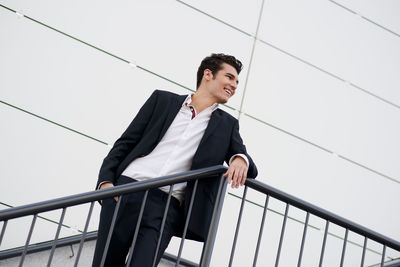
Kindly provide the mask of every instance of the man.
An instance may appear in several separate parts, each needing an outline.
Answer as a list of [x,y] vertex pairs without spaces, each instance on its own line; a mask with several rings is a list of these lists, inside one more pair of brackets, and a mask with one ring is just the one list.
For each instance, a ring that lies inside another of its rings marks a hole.
[[[232,56],[221,54],[212,54],[201,62],[197,74],[197,90],[195,94],[179,96],[170,92],[156,90],[145,103],[127,129],[116,142],[104,161],[100,170],[97,188],[101,189],[118,185],[221,164],[225,161],[230,165],[225,175],[234,189],[243,185],[247,177],[255,178],[257,174],[256,166],[248,154],[240,136],[238,122],[234,117],[217,108],[219,104],[226,103],[235,93],[238,83],[238,76],[242,67],[241,62]],[[143,267],[152,266],[164,210],[166,197],[169,190],[168,186],[149,191],[144,212],[132,258],[131,266]],[[121,203],[106,259],[105,266],[123,266],[131,243],[144,193],[139,192],[122,196]],[[187,238],[203,242],[207,235],[219,180],[217,176],[199,180],[188,228]],[[174,185],[169,209],[156,261],[158,263],[172,236],[181,234],[190,199],[193,192],[193,182]],[[117,198],[103,200],[93,266],[99,266],[105,245],[110,224]]]

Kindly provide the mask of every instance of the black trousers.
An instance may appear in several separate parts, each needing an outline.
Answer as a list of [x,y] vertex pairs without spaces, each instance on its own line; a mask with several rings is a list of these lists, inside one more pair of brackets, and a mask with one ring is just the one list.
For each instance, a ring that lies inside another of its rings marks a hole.
[[[133,253],[130,267],[151,267],[153,263],[163,217],[167,201],[168,194],[158,189],[151,189],[148,194],[147,199],[136,242]],[[137,192],[122,196],[121,202],[106,258],[104,266],[115,267],[125,266],[125,262],[131,245],[138,218],[145,192]],[[156,266],[157,266],[173,235],[177,235],[182,227],[183,223],[183,209],[177,199],[171,196],[170,204],[165,224],[159,249],[157,253]],[[95,267],[100,266],[103,253],[116,204],[116,201],[112,198],[103,200],[98,231],[98,236],[92,266]],[[118,180],[117,185],[133,182],[136,180],[122,176]]]

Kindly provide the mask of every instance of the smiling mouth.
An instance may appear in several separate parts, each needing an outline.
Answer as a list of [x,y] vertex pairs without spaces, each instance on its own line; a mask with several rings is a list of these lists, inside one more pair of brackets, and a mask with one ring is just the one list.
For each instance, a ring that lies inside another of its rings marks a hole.
[[229,95],[232,96],[232,95],[231,91],[230,91],[226,89],[225,88],[225,92]]

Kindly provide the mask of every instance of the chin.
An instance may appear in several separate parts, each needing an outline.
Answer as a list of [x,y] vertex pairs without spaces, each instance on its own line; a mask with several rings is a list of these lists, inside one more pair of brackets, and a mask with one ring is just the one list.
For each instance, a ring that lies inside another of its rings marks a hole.
[[227,99],[219,99],[218,103],[220,104],[224,104],[228,102],[229,98]]

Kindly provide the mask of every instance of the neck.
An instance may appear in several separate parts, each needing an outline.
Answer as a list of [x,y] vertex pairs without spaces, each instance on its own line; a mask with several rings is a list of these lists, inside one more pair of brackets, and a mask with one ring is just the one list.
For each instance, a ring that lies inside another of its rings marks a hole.
[[199,87],[195,94],[192,95],[192,100],[191,105],[193,105],[198,113],[211,106],[215,103],[216,103],[215,99],[208,94],[207,94],[205,90],[201,90]]

